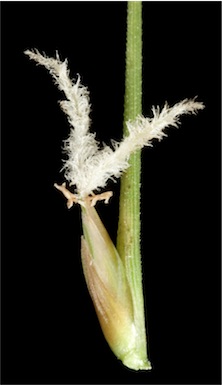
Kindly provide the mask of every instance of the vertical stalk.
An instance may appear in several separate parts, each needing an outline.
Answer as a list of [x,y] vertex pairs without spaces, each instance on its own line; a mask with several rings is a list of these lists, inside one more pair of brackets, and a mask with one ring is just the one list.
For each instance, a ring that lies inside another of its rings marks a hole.
[[[138,355],[144,363],[144,369],[151,369],[151,365],[147,358],[146,332],[145,327],[144,305],[142,279],[140,241],[140,194],[141,172],[141,151],[138,151],[131,156],[129,161],[130,166],[121,178],[120,197],[120,206],[117,239],[117,249],[124,264],[132,295],[134,312],[134,321],[137,334],[137,345]],[[127,11],[127,32],[126,55],[125,89],[124,110],[124,136],[128,134],[126,125],[126,121],[135,119],[140,114],[142,114],[142,2],[138,1],[129,1]]]

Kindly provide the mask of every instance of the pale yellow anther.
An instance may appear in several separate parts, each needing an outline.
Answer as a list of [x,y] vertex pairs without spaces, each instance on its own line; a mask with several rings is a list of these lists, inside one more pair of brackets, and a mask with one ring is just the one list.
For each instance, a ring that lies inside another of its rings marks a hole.
[[73,203],[79,203],[78,200],[77,196],[70,192],[66,187],[66,183],[65,182],[61,185],[58,185],[56,182],[54,185],[57,189],[63,193],[63,194],[67,199],[67,207],[70,209],[73,205]]
[[112,197],[113,193],[112,191],[103,192],[103,193],[96,195],[95,194],[87,196],[86,198],[82,200],[78,198],[79,197],[69,191],[66,187],[66,183],[65,182],[61,185],[58,185],[56,182],[54,185],[57,189],[63,193],[63,194],[67,199],[67,207],[70,208],[73,206],[73,203],[77,203],[83,206],[88,203],[92,207],[94,207],[96,205],[97,201],[101,201],[104,200],[106,204],[107,204],[110,198]]
[[97,201],[101,201],[104,200],[106,204],[108,203],[110,198],[112,197],[113,193],[112,191],[109,191],[99,194],[91,196],[88,196],[87,198],[91,203],[91,207],[94,207],[96,205]]

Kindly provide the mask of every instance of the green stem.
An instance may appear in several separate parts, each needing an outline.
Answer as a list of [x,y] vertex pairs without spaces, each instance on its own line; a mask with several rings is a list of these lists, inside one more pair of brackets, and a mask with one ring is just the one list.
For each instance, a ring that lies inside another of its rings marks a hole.
[[[129,161],[130,166],[121,178],[119,219],[117,239],[117,249],[121,258],[124,263],[128,280],[131,290],[133,301],[135,327],[138,334],[138,354],[144,362],[147,362],[146,369],[151,369],[151,365],[147,359],[146,332],[145,328],[144,305],[142,281],[141,261],[140,240],[140,194],[141,172],[141,152],[139,150],[131,156]],[[142,114],[142,2],[129,1],[127,12],[127,35],[126,58],[125,94],[124,107],[124,135],[127,135],[126,121],[135,119],[140,114]]]

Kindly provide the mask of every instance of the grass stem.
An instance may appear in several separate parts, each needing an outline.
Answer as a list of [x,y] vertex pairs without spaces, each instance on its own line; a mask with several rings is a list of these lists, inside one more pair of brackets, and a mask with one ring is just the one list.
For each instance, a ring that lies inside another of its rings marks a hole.
[[[141,173],[141,151],[139,150],[131,156],[129,161],[130,165],[129,169],[125,172],[121,178],[119,220],[117,238],[117,249],[122,260],[125,266],[127,276],[131,290],[133,301],[135,327],[138,337],[138,353],[142,361],[146,362],[144,369],[151,369],[151,365],[147,359],[147,349],[144,310],[144,305],[142,281],[141,256],[140,235],[141,230],[140,219],[140,195]],[[124,137],[128,134],[126,125],[126,121],[135,119],[138,115],[142,114],[142,2],[138,1],[129,1],[127,11],[127,33],[125,87],[124,112]]]

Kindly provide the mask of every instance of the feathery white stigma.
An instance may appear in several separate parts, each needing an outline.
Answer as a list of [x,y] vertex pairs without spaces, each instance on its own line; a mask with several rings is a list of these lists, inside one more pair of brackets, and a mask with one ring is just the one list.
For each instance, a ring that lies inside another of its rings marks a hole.
[[86,87],[82,86],[78,77],[76,82],[70,79],[67,60],[61,62],[57,53],[55,58],[49,58],[41,54],[37,50],[33,51],[24,51],[29,57],[47,68],[54,79],[59,89],[65,93],[67,99],[59,103],[66,114],[71,125],[71,131],[64,147],[68,157],[64,164],[65,176],[70,185],[74,185],[79,199],[84,199],[95,191],[105,187],[108,180],[113,177],[118,178],[129,166],[128,161],[131,154],[135,151],[145,146],[151,146],[152,139],[156,139],[160,140],[165,136],[164,129],[169,126],[178,127],[179,122],[179,117],[184,114],[193,114],[204,108],[204,104],[193,99],[186,99],[178,103],[171,107],[166,103],[162,110],[158,107],[152,107],[153,118],[147,118],[139,116],[133,121],[126,122],[129,133],[120,143],[114,142],[112,148],[105,144],[102,148],[95,138],[95,133],[90,133],[89,129],[90,125],[89,113],[90,113],[89,93]]

